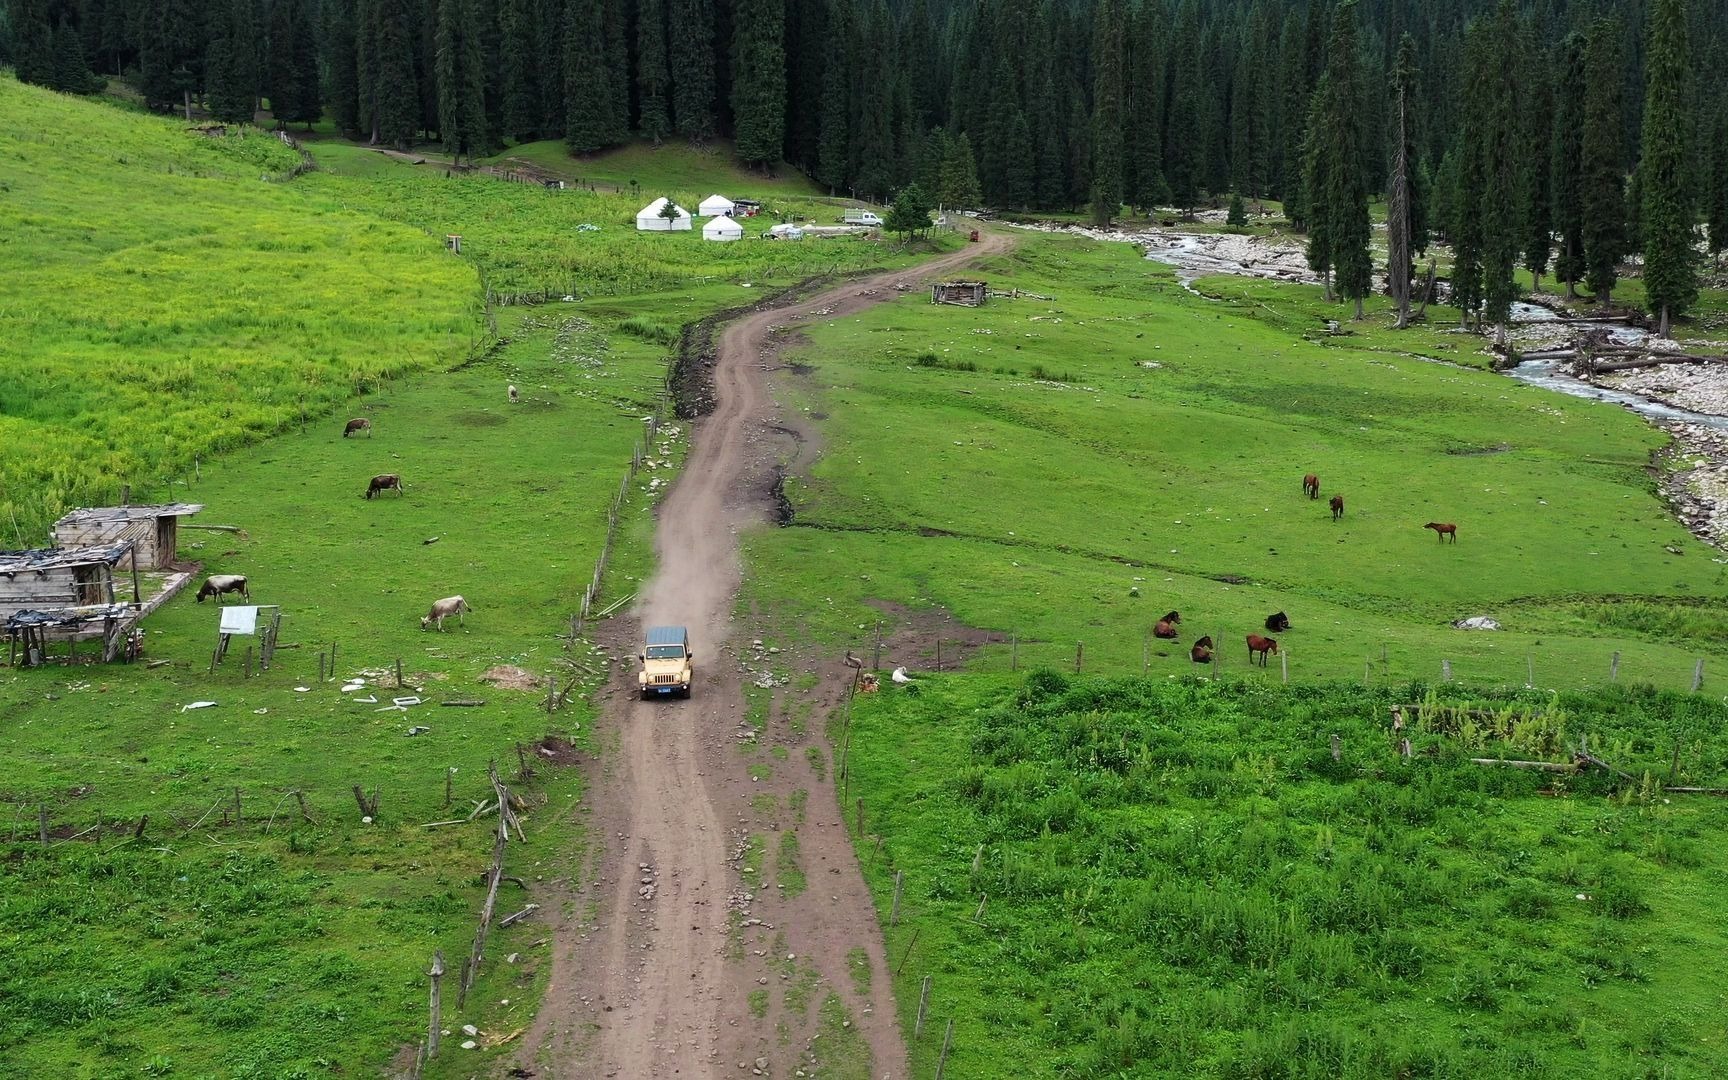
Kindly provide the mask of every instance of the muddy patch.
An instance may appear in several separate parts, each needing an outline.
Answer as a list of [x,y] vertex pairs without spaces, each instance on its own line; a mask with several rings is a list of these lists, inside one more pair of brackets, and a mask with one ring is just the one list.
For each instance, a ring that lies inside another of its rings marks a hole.
[[[955,670],[963,667],[968,659],[985,646],[1009,643],[1009,636],[999,632],[970,626],[943,608],[915,609],[891,601],[869,600],[866,604],[884,615],[875,627],[867,628],[870,636],[863,659],[865,665],[885,670],[900,667],[916,670]],[[879,655],[876,641],[878,632],[881,636]]]
[[793,522],[795,510],[792,503],[785,491],[787,472],[784,466],[775,468],[769,491],[769,496],[773,507],[772,514],[775,525],[783,527],[790,526]]
[[1445,448],[1444,453],[1455,456],[1486,456],[1511,452],[1514,448],[1505,442],[1489,446],[1458,446]]
[[548,734],[533,744],[533,755],[536,760],[549,766],[566,767],[579,765],[582,759],[576,747],[559,735]]
[[538,692],[544,688],[544,682],[533,674],[515,666],[507,665],[497,665],[490,668],[479,677],[481,681],[505,689],[533,692]]

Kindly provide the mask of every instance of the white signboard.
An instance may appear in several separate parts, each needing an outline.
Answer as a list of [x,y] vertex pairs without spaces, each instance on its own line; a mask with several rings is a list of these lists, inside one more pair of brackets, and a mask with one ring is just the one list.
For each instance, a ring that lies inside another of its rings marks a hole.
[[222,608],[219,630],[221,634],[253,635],[256,631],[258,606],[233,606]]

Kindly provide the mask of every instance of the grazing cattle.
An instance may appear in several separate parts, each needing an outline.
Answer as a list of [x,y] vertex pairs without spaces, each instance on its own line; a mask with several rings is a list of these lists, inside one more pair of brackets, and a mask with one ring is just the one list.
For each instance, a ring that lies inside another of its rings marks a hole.
[[238,592],[243,599],[250,600],[247,576],[240,575],[214,575],[206,578],[196,595],[196,602],[202,603],[207,597],[216,597],[219,604],[223,601],[219,598],[224,594]]
[[1309,473],[1305,475],[1302,482],[1304,493],[1311,499],[1318,499],[1320,491],[1320,483],[1316,474]]
[[461,595],[437,600],[432,606],[427,616],[420,618],[422,631],[435,626],[441,633],[444,619],[451,616],[457,617],[460,625],[465,625],[462,614],[472,609]]
[[1264,625],[1267,630],[1274,633],[1288,631],[1291,625],[1289,620],[1284,612],[1280,611],[1269,616],[1264,620]]
[[1178,627],[1181,620],[1179,612],[1171,611],[1157,622],[1153,630],[1154,636],[1161,639],[1173,640],[1178,637]]
[[1213,662],[1213,642],[1209,636],[1203,636],[1194,643],[1190,652],[1192,662],[1204,664]]
[[509,402],[516,403],[519,401],[519,393],[517,387],[513,384],[509,384],[507,388],[507,394]]
[[1342,496],[1335,494],[1329,501],[1333,521],[1335,522],[1341,519],[1344,513],[1344,501]]
[[370,420],[365,418],[355,418],[347,421],[343,434],[344,438],[361,431],[365,432],[369,438],[372,433],[372,424]]
[[1250,663],[1254,661],[1255,655],[1258,654],[1261,667],[1266,666],[1268,654],[1278,652],[1278,644],[1275,639],[1263,637],[1257,634],[1251,633],[1246,636],[1246,640],[1250,656]]
[[393,489],[400,495],[405,493],[401,479],[398,474],[381,474],[371,478],[368,489],[364,497],[370,499],[386,490]]
[[1456,543],[1457,526],[1452,523],[1429,522],[1422,527],[1436,531],[1438,542],[1445,542],[1447,537],[1451,537],[1451,542]]

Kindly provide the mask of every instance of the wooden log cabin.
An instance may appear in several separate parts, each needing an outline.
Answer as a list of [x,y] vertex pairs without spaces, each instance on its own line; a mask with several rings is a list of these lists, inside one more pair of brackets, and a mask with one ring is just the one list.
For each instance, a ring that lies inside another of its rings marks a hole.
[[203,505],[174,503],[155,505],[134,505],[98,508],[80,508],[69,513],[55,523],[53,533],[56,546],[67,549],[93,547],[128,542],[134,545],[140,570],[167,570],[175,567],[179,519],[201,512]]

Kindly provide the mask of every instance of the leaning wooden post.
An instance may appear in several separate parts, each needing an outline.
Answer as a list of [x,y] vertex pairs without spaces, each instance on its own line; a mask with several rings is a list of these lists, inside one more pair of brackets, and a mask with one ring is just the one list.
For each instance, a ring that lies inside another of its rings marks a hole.
[[935,1080],[941,1080],[944,1073],[946,1058],[950,1049],[953,1025],[954,1021],[951,1017],[947,1022],[943,1041],[935,1073]]
[[441,979],[445,972],[444,960],[441,950],[436,950],[429,973],[430,987],[428,1043],[428,1057],[434,1057],[438,1054],[441,1031]]
[[1696,692],[1700,689],[1703,679],[1705,662],[1703,658],[1699,658],[1696,663],[1693,675],[1691,687],[1691,692]]
[[915,1023],[914,1038],[920,1038],[926,1017],[928,1001],[931,988],[932,976],[926,975],[922,980],[919,1002]]
[[901,900],[903,880],[903,871],[897,870],[895,874],[895,885],[891,908],[890,923],[891,928],[897,925],[898,910]]
[[455,767],[447,767],[445,776],[444,795],[443,806],[448,808],[452,799],[452,782],[455,771]]

